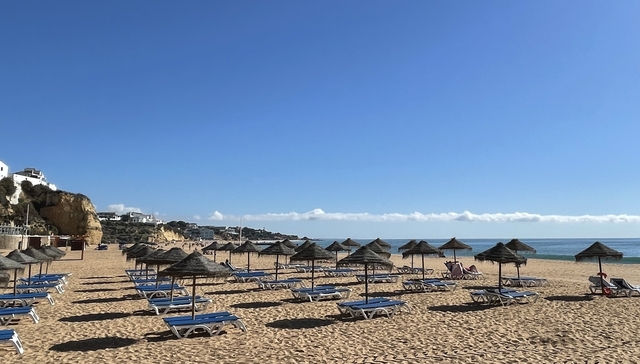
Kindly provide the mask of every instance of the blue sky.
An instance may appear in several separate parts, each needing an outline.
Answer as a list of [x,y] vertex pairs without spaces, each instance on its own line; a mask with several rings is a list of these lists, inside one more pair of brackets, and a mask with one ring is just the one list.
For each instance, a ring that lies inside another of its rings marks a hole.
[[0,127],[3,136],[0,157],[14,172],[28,166],[38,168],[62,190],[87,194],[99,210],[133,210],[158,214],[162,219],[194,221],[202,225],[239,225],[241,215],[245,226],[318,237],[394,238],[497,237],[640,237],[639,143],[640,87],[640,3],[588,1],[403,1],[272,1],[198,1],[20,2],[4,2],[0,17]]

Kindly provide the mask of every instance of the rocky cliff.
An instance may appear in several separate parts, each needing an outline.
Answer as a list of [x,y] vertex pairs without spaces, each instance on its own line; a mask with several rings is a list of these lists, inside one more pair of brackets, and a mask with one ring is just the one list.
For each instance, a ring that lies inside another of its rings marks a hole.
[[49,221],[56,226],[59,234],[64,235],[84,235],[88,244],[97,244],[101,242],[103,233],[102,228],[94,207],[88,197],[80,194],[73,194],[65,192],[47,193],[45,206],[40,209],[39,213],[41,217]]

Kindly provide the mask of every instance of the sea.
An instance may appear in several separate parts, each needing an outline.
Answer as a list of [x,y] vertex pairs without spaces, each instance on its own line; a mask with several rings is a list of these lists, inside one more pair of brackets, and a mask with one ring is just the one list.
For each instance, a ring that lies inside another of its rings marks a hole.
[[[616,263],[635,264],[640,264],[640,238],[571,238],[567,239],[518,239],[537,250],[535,254],[519,252],[524,256],[531,258],[554,260],[558,260],[575,261],[574,256],[588,247],[595,242],[598,241],[613,249],[623,253],[623,259]],[[456,250],[456,257],[471,257],[494,246],[499,242],[507,242],[511,239],[457,239],[472,247],[471,251]],[[382,239],[392,246],[391,252],[396,253],[399,247],[407,243],[410,239]],[[326,247],[334,241],[343,242],[346,238],[326,238],[313,240],[320,246]],[[414,239],[418,241],[424,240],[433,246],[438,247],[445,243],[450,239]],[[352,239],[363,245],[368,243],[375,239]],[[453,256],[453,251],[445,251],[446,257]],[[294,243],[300,243],[295,240]]]

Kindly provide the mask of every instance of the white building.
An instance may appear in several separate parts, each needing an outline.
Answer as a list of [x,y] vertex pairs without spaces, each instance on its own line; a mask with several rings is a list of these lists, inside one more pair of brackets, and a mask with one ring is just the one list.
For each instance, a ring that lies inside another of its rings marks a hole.
[[129,212],[126,214],[128,217],[128,221],[132,223],[152,223],[157,225],[160,224],[164,223],[164,221],[156,218],[152,215],[148,215],[138,212]]
[[121,220],[121,216],[120,216],[115,212],[99,212],[97,213],[99,221],[119,221]]
[[41,171],[34,168],[26,168],[22,171],[11,174],[7,165],[0,160],[0,179],[2,178],[9,177],[13,179],[14,184],[16,187],[16,192],[11,196],[10,201],[11,204],[17,204],[19,196],[22,192],[21,183],[24,181],[29,181],[33,185],[43,185],[55,191],[58,188],[53,184],[48,182]]

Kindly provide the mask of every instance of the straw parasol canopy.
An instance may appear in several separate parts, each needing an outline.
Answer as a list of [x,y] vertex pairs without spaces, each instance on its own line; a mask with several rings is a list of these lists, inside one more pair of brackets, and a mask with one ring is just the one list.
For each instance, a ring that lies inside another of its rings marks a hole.
[[259,252],[259,256],[266,255],[276,255],[275,274],[275,280],[278,280],[279,260],[279,256],[282,255],[287,256],[291,256],[295,254],[295,250],[287,246],[282,242],[277,242],[273,244]]
[[374,241],[373,241],[365,245],[368,247],[374,252],[382,257],[386,259],[388,259],[391,257],[391,253],[389,252],[384,248],[379,245]]
[[384,266],[389,268],[393,267],[393,263],[389,260],[384,258],[377,254],[373,251],[367,246],[362,246],[352,254],[342,259],[338,262],[338,266],[364,265],[365,277],[365,302],[368,303],[368,264],[376,265]]
[[[524,243],[517,239],[513,239],[504,245],[508,248],[512,250],[517,253],[520,252],[518,251],[523,252],[536,253],[536,250],[532,247]],[[519,272],[520,265],[516,265],[517,271],[517,276],[519,280],[520,278],[520,270]]]
[[[602,271],[602,260],[621,260],[623,257],[623,253],[617,251],[597,241],[581,252],[575,255],[576,262],[579,262],[587,260],[592,260],[597,259],[599,266],[599,274],[601,281],[601,287],[604,287],[603,281],[604,277],[604,273]],[[605,294],[604,288],[602,294]]]
[[335,253],[336,265],[336,270],[337,268],[338,252],[341,251],[348,251],[351,249],[350,248],[343,245],[337,241],[335,241],[327,247],[326,246],[325,250],[334,252]]
[[419,242],[414,239],[412,240],[411,240],[406,243],[398,248],[398,252],[402,251],[403,250],[408,250],[416,246],[418,243]]
[[330,252],[324,249],[315,243],[311,243],[307,248],[303,250],[296,253],[295,255],[291,256],[290,261],[311,261],[312,265],[311,274],[312,272],[311,281],[311,288],[313,291],[314,285],[315,260],[334,260],[334,255]]
[[174,264],[180,261],[188,256],[189,254],[185,252],[185,251],[178,247],[174,247],[166,251],[165,251],[160,254],[149,257],[146,258],[146,264],[152,264],[161,265]]
[[247,241],[235,249],[232,253],[236,254],[240,254],[247,253],[247,272],[250,272],[250,257],[251,253],[256,253],[261,251],[261,249],[253,243],[251,241],[247,240]]
[[361,244],[355,241],[350,238],[348,238],[344,241],[340,243],[345,246],[350,248],[349,251],[350,253],[351,249],[352,248],[358,248],[362,245]]
[[45,249],[46,248],[50,250],[54,251],[64,256],[66,255],[66,252],[54,246],[50,245],[45,245]]
[[40,261],[32,257],[21,252],[17,248],[9,253],[6,257],[16,262],[21,264],[28,265],[28,283],[31,284],[31,264],[40,264]]
[[429,244],[425,241],[421,241],[412,248],[402,253],[404,259],[409,256],[420,255],[422,259],[422,279],[425,280],[425,274],[424,255],[434,255],[439,256],[441,255],[441,251],[434,247]]
[[58,260],[62,258],[62,257],[66,255],[66,253],[54,249],[50,246],[46,245],[42,245],[38,250],[49,256],[53,258],[53,260]]
[[137,242],[131,246],[126,248],[121,251],[123,255],[124,255],[129,252],[132,251],[139,249],[145,245],[146,244],[144,244]]
[[498,287],[500,291],[502,288],[502,284],[501,280],[502,274],[502,264],[509,263],[513,263],[519,265],[526,264],[527,258],[520,255],[508,248],[500,241],[497,245],[485,251],[475,255],[474,258],[479,261],[489,261],[494,262],[499,264],[499,272]]
[[294,248],[295,251],[298,252],[299,252],[305,249],[311,245],[313,243],[309,240],[307,240],[300,245]]
[[156,250],[148,246],[147,246],[142,247],[142,248],[131,251],[126,254],[126,260],[128,261],[143,257],[151,253]]
[[389,250],[391,249],[391,245],[385,241],[379,238],[376,238],[376,239],[372,241],[372,243],[374,242],[383,248],[387,250]]
[[439,247],[438,248],[438,249],[443,250],[453,250],[454,258],[454,262],[458,261],[457,260],[456,255],[456,250],[472,250],[472,247],[469,246],[458,240],[454,237],[451,239],[446,243]]
[[295,247],[297,246],[288,239],[286,239],[281,242],[281,243],[287,247],[293,249],[297,248]]
[[23,253],[36,259],[40,261],[40,266],[39,273],[41,276],[42,272],[42,266],[44,262],[50,263],[49,262],[54,259],[47,255],[32,247],[29,247],[21,251]]
[[213,259],[214,263],[216,260],[217,252],[223,245],[218,243],[215,241],[212,242],[212,243],[202,249],[203,252],[208,251],[213,251],[214,258]]
[[[230,273],[228,269],[208,259],[198,252],[193,252],[182,260],[159,272],[159,275],[172,277],[172,287],[176,277],[178,278],[192,277],[193,282],[192,289],[192,319],[195,319],[196,285],[196,281],[197,277],[219,278],[228,276]],[[172,290],[170,299],[173,299],[173,292]]]
[[238,246],[231,242],[229,242],[221,247],[219,250],[222,251],[228,251],[229,253],[229,257],[228,259],[230,264],[231,262],[231,254]]
[[14,270],[14,295],[18,294],[17,293],[17,271],[19,270],[23,270],[25,269],[25,265],[19,263],[11,259],[1,256],[0,257],[0,270]]

